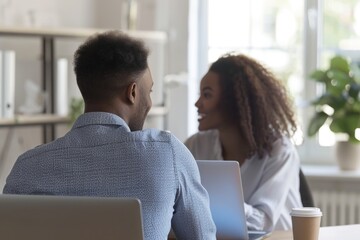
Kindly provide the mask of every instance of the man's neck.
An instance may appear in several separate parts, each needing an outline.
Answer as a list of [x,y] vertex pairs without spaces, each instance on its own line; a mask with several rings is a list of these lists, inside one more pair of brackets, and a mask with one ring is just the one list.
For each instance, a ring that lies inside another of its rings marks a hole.
[[105,112],[114,114],[120,117],[127,123],[128,123],[129,115],[129,110],[127,106],[122,105],[118,104],[116,105],[109,103],[86,103],[84,112],[86,113],[89,112]]

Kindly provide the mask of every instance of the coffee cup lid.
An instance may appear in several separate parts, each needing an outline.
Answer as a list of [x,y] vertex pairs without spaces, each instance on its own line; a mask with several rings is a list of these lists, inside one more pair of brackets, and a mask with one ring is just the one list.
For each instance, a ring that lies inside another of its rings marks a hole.
[[304,217],[315,217],[322,216],[322,213],[320,209],[315,207],[304,207],[302,208],[292,208],[292,210],[290,214],[291,216]]

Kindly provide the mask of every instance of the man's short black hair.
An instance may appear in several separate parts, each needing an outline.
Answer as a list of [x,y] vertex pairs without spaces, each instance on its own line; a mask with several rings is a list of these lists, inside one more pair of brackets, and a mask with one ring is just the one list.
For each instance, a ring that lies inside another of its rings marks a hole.
[[147,59],[149,52],[142,41],[131,37],[119,31],[110,31],[98,34],[87,39],[76,51],[74,57],[74,69],[76,76],[78,86],[85,101],[100,101],[111,98],[122,88],[126,86],[144,72],[148,67]]

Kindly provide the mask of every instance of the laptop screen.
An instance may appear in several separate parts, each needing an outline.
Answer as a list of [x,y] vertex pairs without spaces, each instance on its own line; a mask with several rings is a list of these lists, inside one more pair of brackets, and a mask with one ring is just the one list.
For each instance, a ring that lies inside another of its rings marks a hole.
[[246,222],[244,207],[244,200],[242,191],[242,187],[239,164],[237,161],[207,160],[197,160],[199,170],[202,184],[208,192],[210,200],[210,206],[212,214],[217,230],[217,237],[227,239],[248,239],[248,236]]
[[199,170],[202,184],[208,192],[210,200],[210,206],[213,219],[217,228],[217,239],[262,239],[270,234],[269,232],[259,231],[254,231],[248,232],[247,227],[245,213],[243,192],[240,169],[239,163],[237,161],[211,160],[196,160]]

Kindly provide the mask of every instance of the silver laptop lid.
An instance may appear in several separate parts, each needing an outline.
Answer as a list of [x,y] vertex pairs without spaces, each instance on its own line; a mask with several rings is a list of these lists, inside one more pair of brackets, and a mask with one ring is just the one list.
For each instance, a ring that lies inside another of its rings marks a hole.
[[213,219],[217,228],[217,238],[222,239],[248,239],[248,234],[244,206],[244,202],[242,186],[239,163],[236,161],[210,160],[197,160],[199,170],[202,184],[208,192],[210,200],[210,206]]
[[89,197],[37,196],[33,195],[0,195],[0,229],[1,239],[12,240],[65,240],[115,240],[124,239],[143,240],[143,234],[141,210],[141,204],[139,200],[134,198],[111,198]]

